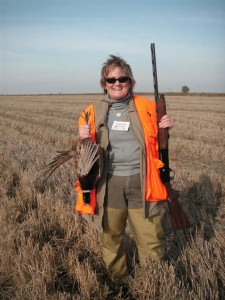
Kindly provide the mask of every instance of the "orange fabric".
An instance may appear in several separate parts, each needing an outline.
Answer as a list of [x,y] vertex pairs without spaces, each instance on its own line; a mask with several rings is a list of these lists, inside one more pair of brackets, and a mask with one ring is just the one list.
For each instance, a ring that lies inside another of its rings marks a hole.
[[157,132],[158,134],[157,121],[156,106],[154,102],[142,97],[138,96],[134,96],[135,105],[137,109],[138,115],[142,125],[144,131],[145,137],[146,153],[147,157],[146,166],[147,164],[146,177],[146,201],[156,201],[167,200],[168,198],[167,192],[165,187],[160,178],[160,173],[159,168],[163,167],[163,162],[159,160],[158,147]]
[[[84,214],[94,215],[94,213],[96,205],[96,189],[94,188],[91,193],[90,195],[90,199],[91,199],[90,203],[88,206],[83,200],[83,195],[81,187],[79,181],[74,182],[75,191],[77,192],[77,199],[75,207],[75,211]],[[89,122],[91,126],[91,140],[94,141],[96,140],[95,135],[96,130],[95,129],[94,109],[93,105],[91,105],[87,108],[86,108],[79,118],[78,122],[78,126],[86,124],[85,116],[85,112],[89,114]]]
[[91,126],[91,139],[92,141],[96,141],[96,137],[95,136],[96,132],[95,125],[94,106],[92,105],[91,105],[87,107],[81,115],[78,120],[78,128],[81,125],[85,125],[86,123],[85,117],[85,113],[88,113],[89,117],[89,122]]
[[85,204],[83,200],[83,195],[81,187],[79,181],[76,181],[74,184],[75,190],[77,193],[77,199],[75,209],[76,212],[81,212],[79,213],[85,214],[94,215],[94,212],[96,204],[96,191],[97,190],[93,189],[90,195],[91,201],[89,205]]

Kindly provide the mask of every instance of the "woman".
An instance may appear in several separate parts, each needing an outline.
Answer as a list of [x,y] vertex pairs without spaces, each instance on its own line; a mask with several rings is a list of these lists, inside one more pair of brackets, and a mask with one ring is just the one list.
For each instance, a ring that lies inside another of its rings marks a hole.
[[[79,134],[81,139],[90,138],[97,141],[105,151],[105,159],[104,170],[95,190],[92,194],[94,199],[93,206],[93,213],[102,224],[103,231],[102,236],[102,248],[103,256],[110,278],[114,281],[125,282],[128,274],[125,251],[123,245],[123,238],[127,220],[137,245],[139,258],[141,263],[147,256],[154,259],[161,259],[164,254],[164,248],[161,241],[163,234],[161,223],[162,209],[167,197],[166,189],[160,179],[159,169],[162,165],[158,158],[157,129],[158,131],[155,101],[132,94],[135,83],[130,66],[120,57],[111,55],[109,59],[103,64],[100,82],[105,94],[105,98],[90,106],[84,111],[90,114],[89,124],[85,124],[83,116],[79,120]],[[173,127],[173,120],[166,115],[161,120],[158,127],[167,128]]]

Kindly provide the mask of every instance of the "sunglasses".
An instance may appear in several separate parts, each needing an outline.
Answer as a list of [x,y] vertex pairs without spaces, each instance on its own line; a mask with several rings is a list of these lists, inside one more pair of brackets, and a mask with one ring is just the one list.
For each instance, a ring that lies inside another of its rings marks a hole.
[[109,78],[106,78],[106,82],[110,84],[112,84],[116,83],[117,79],[119,82],[119,83],[123,83],[127,82],[130,78],[126,76],[124,76],[117,78],[113,77]]

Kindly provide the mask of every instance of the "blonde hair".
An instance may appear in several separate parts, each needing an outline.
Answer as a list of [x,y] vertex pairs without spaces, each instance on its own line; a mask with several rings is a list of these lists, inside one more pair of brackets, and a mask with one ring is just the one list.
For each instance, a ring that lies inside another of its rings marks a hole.
[[107,60],[103,65],[101,72],[101,76],[100,83],[104,91],[104,94],[107,94],[107,90],[105,89],[106,81],[107,76],[109,72],[112,68],[117,67],[121,68],[129,78],[131,84],[130,93],[133,94],[133,89],[136,82],[134,81],[132,70],[130,66],[125,60],[118,56],[112,55],[110,55],[110,56]]

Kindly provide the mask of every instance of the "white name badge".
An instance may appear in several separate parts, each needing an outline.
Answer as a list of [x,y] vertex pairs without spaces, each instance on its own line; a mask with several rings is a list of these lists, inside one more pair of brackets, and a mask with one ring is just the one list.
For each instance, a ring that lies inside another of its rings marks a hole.
[[126,131],[128,131],[129,130],[130,122],[118,121],[114,121],[112,127],[113,130]]

